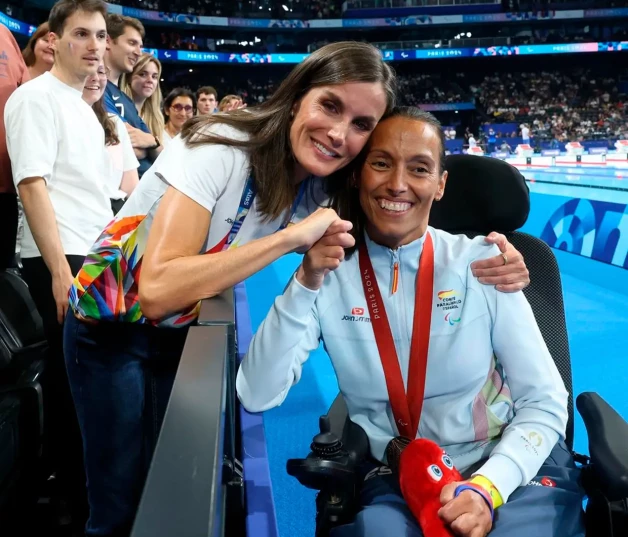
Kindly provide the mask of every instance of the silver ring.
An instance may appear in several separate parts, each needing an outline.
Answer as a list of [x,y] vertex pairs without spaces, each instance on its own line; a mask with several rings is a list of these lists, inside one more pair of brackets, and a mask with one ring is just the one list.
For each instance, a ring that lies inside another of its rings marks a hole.
[[508,263],[508,258],[506,254],[505,253],[501,253],[501,255],[504,261],[504,265],[507,265]]

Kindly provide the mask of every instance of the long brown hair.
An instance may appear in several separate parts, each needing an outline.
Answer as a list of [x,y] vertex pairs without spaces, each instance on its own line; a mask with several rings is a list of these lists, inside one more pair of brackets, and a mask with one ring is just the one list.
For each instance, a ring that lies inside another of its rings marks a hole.
[[[370,148],[368,141],[361,153],[350,165],[350,173],[345,174],[345,181],[339,180],[333,184],[337,187],[331,198],[330,206],[337,212],[339,217],[352,223],[353,225],[351,233],[355,239],[355,246],[346,250],[346,256],[351,255],[360,245],[364,241],[365,217],[359,198],[359,177]],[[440,149],[438,167],[438,176],[442,176],[445,170],[445,136],[441,124],[435,116],[416,107],[405,106],[395,108],[381,119],[380,123],[394,117],[401,117],[425,123],[433,127],[440,139]]]
[[104,94],[100,99],[93,104],[92,108],[99,122],[103,127],[105,134],[105,146],[111,146],[121,143],[117,134],[116,124],[106,111],[104,105]]
[[[387,96],[387,112],[393,108],[396,95],[396,79],[393,70],[384,62],[380,51],[371,44],[347,41],[329,44],[314,52],[294,68],[268,100],[258,106],[243,110],[235,110],[228,113],[209,116],[201,116],[188,120],[182,129],[181,136],[189,146],[211,143],[243,148],[249,151],[251,170],[255,178],[260,210],[269,219],[279,217],[293,202],[296,192],[292,176],[295,164],[289,138],[292,112],[294,106],[307,92],[316,87],[354,82],[382,83]],[[224,124],[249,134],[249,140],[234,140],[206,133],[206,127],[217,124]]]

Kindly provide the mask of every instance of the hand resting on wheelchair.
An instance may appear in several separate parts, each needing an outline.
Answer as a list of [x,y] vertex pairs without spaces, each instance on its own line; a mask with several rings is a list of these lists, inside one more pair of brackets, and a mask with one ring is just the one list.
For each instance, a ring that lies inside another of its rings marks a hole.
[[[492,510],[482,495],[471,489],[454,496],[458,482],[444,488],[438,513],[452,534],[467,537],[584,537],[579,472],[563,442],[568,418],[568,393],[522,292],[504,293],[475,279],[471,264],[501,254],[481,236],[471,239],[429,227],[430,207],[444,195],[447,173],[443,168],[443,135],[439,124],[429,113],[403,108],[380,122],[370,140],[357,173],[337,203],[340,218],[307,253],[283,295],[279,297],[254,337],[237,375],[237,394],[245,409],[259,413],[282,403],[291,387],[300,379],[303,364],[322,340],[331,359],[352,421],[362,427],[368,436],[371,456],[362,469],[360,508],[354,521],[332,529],[331,537],[425,536],[402,495],[392,455],[414,437],[430,439],[445,449],[464,478],[491,494]],[[504,256],[504,273],[509,270],[508,256]]]

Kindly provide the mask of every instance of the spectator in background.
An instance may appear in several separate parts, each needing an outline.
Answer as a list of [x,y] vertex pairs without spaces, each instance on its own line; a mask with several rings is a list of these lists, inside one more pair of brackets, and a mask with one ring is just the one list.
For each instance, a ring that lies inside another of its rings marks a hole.
[[225,112],[233,110],[240,108],[243,108],[242,103],[242,99],[236,95],[227,95],[221,99],[220,103],[218,108],[219,112]]
[[105,186],[109,164],[105,149],[104,132],[91,108],[81,98],[86,78],[96,73],[106,50],[106,5],[99,0],[59,0],[49,14],[50,45],[55,55],[55,63],[51,70],[17,89],[8,100],[5,111],[7,146],[12,166],[13,178],[23,204],[26,221],[21,251],[23,268],[22,273],[42,320],[48,344],[46,379],[44,387],[44,410],[50,472],[56,472],[57,514],[61,519],[73,514],[79,524],[84,521],[86,508],[85,477],[82,461],[82,444],[63,359],[63,321],[69,305],[69,289],[90,247],[113,216]]
[[488,143],[487,149],[489,154],[493,153],[495,150],[496,138],[496,134],[493,128],[490,128],[488,132],[487,145]]
[[176,88],[168,94],[164,101],[164,114],[166,118],[166,123],[162,138],[165,147],[172,139],[180,133],[185,122],[196,114],[196,97],[194,93],[187,89],[183,88]]
[[197,100],[198,112],[199,115],[209,115],[215,112],[217,108],[217,99],[218,95],[216,89],[210,86],[203,86],[197,90],[196,96]]
[[38,27],[29,40],[22,52],[23,57],[29,72],[30,78],[32,80],[46,72],[50,71],[54,63],[54,52],[50,46],[49,41],[49,22],[45,22]]
[[7,148],[4,114],[5,106],[9,98],[17,88],[29,79],[29,73],[15,38],[4,25],[0,25],[0,48],[6,57],[0,60],[0,271],[4,270],[12,264],[16,249],[16,241],[18,226],[18,203],[16,191],[13,183],[11,165]]
[[132,99],[118,88],[121,75],[125,73],[131,73],[138,62],[142,54],[141,50],[145,33],[142,23],[136,19],[115,14],[108,14],[107,19],[107,51],[105,57],[105,65],[109,68],[108,83],[105,92],[105,107],[108,112],[116,114],[125,122],[134,148],[135,154],[140,163],[139,172],[140,177],[152,164],[161,150],[161,143],[158,137],[162,133],[152,133],[140,116]]
[[509,153],[509,155],[512,151],[512,149],[511,147],[506,140],[503,140],[500,146],[500,151]]
[[105,111],[103,100],[104,93],[107,85],[107,69],[104,63],[99,66],[97,74],[87,77],[83,91],[83,100],[92,107],[105,133],[105,143],[111,162],[111,169],[110,180],[107,185],[113,211],[116,215],[123,205],[125,200],[132,192],[139,182],[138,171],[139,163],[134,153],[130,138],[124,123],[117,114],[111,114]]
[[163,99],[160,84],[162,70],[161,61],[149,54],[144,54],[135,65],[132,72],[123,74],[120,83],[121,90],[134,101],[136,109],[140,116],[152,134],[159,137],[164,131],[164,118],[161,108]]
[[470,132],[468,139],[468,143],[469,149],[471,149],[477,147],[477,142],[473,134],[471,133]]
[[525,123],[521,125],[521,132],[522,140],[523,144],[529,144],[530,142],[530,130],[527,124],[526,125]]

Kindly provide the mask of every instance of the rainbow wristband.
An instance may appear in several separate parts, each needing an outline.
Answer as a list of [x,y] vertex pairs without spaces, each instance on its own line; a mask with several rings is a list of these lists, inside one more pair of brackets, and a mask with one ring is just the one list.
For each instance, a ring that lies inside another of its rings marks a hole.
[[494,509],[498,508],[504,503],[501,495],[497,488],[493,484],[490,480],[485,477],[481,475],[474,475],[470,481],[470,483],[477,485],[483,488],[489,495],[491,499]]

